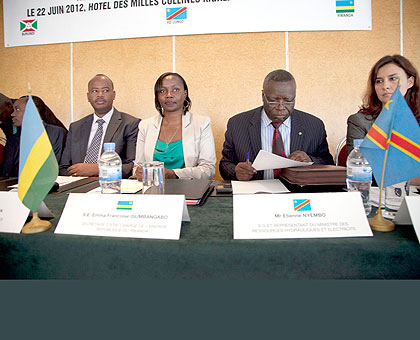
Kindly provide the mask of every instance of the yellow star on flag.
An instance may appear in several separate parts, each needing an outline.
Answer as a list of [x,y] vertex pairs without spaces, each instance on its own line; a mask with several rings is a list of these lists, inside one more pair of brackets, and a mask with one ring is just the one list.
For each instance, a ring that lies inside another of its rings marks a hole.
[[393,103],[393,100],[389,100],[385,105],[385,106],[387,109],[388,111],[389,109],[389,105],[392,101]]

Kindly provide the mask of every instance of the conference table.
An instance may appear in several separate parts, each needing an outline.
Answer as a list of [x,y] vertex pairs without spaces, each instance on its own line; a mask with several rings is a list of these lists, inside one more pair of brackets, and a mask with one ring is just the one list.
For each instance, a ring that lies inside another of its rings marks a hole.
[[0,233],[0,279],[420,279],[420,246],[412,225],[397,225],[395,231],[386,233],[374,231],[372,237],[306,239],[233,240],[233,196],[212,194],[203,206],[187,206],[191,221],[182,223],[180,240],[168,240],[101,237],[55,234],[55,229],[68,196],[73,190],[49,194],[45,199],[46,204],[55,216],[51,221],[53,226],[50,230],[36,234],[22,234]]

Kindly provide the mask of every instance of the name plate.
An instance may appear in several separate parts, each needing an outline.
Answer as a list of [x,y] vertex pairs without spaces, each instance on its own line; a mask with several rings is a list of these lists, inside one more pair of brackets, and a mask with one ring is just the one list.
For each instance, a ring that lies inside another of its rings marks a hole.
[[24,225],[29,214],[29,209],[23,205],[18,196],[18,192],[0,192],[0,232],[19,233]]
[[54,233],[63,234],[71,234],[97,236],[122,237],[178,240],[180,236],[181,224],[183,220],[189,221],[189,217],[185,202],[185,195],[136,195],[114,194],[88,195],[81,193],[70,193],[59,222]]
[[233,195],[233,239],[274,239],[297,238],[328,238],[373,236],[372,232],[365,214],[361,197],[358,192],[283,194]]
[[420,244],[420,209],[419,211],[420,203],[420,196],[406,196],[403,201],[399,210],[393,222],[397,224],[412,224],[415,230],[418,239]]

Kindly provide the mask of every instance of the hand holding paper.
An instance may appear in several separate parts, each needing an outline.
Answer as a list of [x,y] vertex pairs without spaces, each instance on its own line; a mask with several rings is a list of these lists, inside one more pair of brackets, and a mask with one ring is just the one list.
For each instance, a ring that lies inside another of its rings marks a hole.
[[313,164],[313,162],[302,162],[293,160],[276,155],[263,150],[260,150],[252,165],[257,171],[262,170],[293,167],[300,166],[304,166]]

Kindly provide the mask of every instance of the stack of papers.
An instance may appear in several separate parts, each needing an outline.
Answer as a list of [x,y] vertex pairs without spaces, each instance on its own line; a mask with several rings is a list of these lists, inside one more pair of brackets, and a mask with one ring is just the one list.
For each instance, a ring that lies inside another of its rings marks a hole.
[[279,193],[286,193],[290,192],[279,179],[272,179],[270,180],[263,180],[241,181],[232,181],[232,186],[233,194],[252,194],[265,193],[263,194],[272,193],[274,194]]

